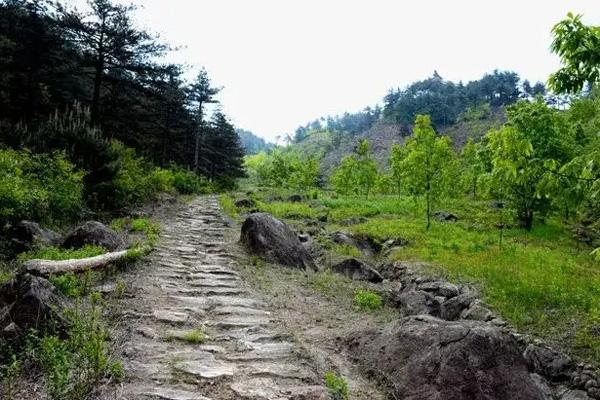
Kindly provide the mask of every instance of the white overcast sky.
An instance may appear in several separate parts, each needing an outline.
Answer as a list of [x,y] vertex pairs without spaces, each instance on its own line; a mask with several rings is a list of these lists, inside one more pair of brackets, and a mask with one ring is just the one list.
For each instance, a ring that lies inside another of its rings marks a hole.
[[[469,81],[495,69],[512,70],[524,78],[544,81],[558,66],[558,58],[549,52],[551,27],[570,11],[584,14],[585,23],[600,25],[600,0],[437,0],[401,1],[397,0],[122,0],[142,6],[137,13],[139,24],[173,45],[186,47],[171,56],[173,60],[194,66],[205,66],[216,85],[225,87],[219,96],[223,109],[237,126],[251,131],[270,140],[320,116],[358,110],[378,103],[391,87],[402,87],[414,81],[428,77],[436,69],[444,79]],[[85,0],[71,0],[67,3],[79,3]]]

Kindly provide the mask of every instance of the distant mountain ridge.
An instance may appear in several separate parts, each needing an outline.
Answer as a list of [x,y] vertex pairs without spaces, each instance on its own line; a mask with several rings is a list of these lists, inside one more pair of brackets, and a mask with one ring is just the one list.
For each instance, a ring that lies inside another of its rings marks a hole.
[[271,143],[256,135],[250,131],[242,129],[237,129],[236,131],[240,139],[242,146],[244,150],[247,155],[256,154],[262,151],[267,151],[273,148],[275,145]]

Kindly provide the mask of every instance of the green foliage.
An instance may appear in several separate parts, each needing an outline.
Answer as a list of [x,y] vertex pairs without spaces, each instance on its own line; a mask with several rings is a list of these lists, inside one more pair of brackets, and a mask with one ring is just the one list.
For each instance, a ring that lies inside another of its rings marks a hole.
[[238,209],[235,205],[235,199],[231,196],[227,194],[222,194],[224,195],[219,196],[219,203],[223,211],[232,218],[237,219],[239,215],[238,213]]
[[359,141],[355,154],[344,157],[339,166],[331,176],[330,180],[336,192],[347,195],[351,193],[364,195],[367,199],[376,182],[378,175],[377,166],[372,156],[369,142],[366,139]]
[[415,122],[414,136],[406,142],[405,156],[399,164],[399,169],[411,193],[425,198],[427,228],[429,228],[432,208],[436,201],[448,190],[449,180],[455,168],[455,155],[447,137],[438,137],[432,127],[430,117],[423,115],[418,115]]
[[22,372],[23,364],[22,366],[22,361],[17,358],[16,355],[12,355],[12,356],[8,364],[0,367],[0,379],[5,400],[14,400],[16,395],[15,390],[16,383],[17,379]]
[[489,134],[487,147],[491,155],[492,167],[492,191],[500,197],[509,200],[523,227],[530,230],[533,224],[534,213],[546,211],[550,203],[549,182],[553,181],[552,171],[567,162],[572,155],[574,144],[573,138],[565,128],[563,116],[543,103],[541,99],[534,102],[521,101],[508,109],[508,124],[503,128]]
[[69,297],[77,297],[81,296],[84,292],[84,286],[78,276],[70,272],[57,276],[51,277],[50,280],[52,283],[60,292]]
[[349,390],[347,381],[341,376],[339,376],[332,371],[328,371],[325,375],[324,380],[329,393],[333,400],[349,400]]
[[213,192],[209,182],[205,179],[192,171],[172,166],[173,172],[173,187],[178,193],[186,195],[202,193],[208,193]]
[[121,379],[123,375],[122,365],[110,357],[107,341],[108,334],[101,317],[100,296],[94,293],[90,298],[90,307],[79,304],[68,316],[70,323],[66,338],[55,335],[48,335],[40,338],[32,337],[28,353],[34,357],[29,360],[38,364],[44,377],[49,394],[52,399],[70,399],[74,400],[84,398],[90,393],[95,385],[104,377],[111,377],[115,379]]
[[65,249],[52,246],[37,250],[34,250],[20,254],[18,258],[21,262],[34,259],[51,260],[60,260],[79,259],[91,257],[106,253],[106,249],[100,246],[92,245],[86,245],[78,249]]
[[380,295],[374,292],[367,290],[358,290],[354,297],[354,303],[358,309],[365,311],[372,311],[380,309],[383,307],[383,301]]
[[187,331],[180,334],[171,334],[166,337],[167,341],[179,340],[194,344],[203,344],[206,340],[206,335],[202,329],[195,329]]
[[551,48],[560,58],[563,65],[560,69],[551,75],[549,81],[551,87],[558,93],[568,93],[575,94],[584,89],[586,85],[594,86],[600,79],[600,26],[587,26],[582,23],[581,16],[568,13],[567,17],[555,25],[552,29],[554,37]]
[[256,180],[260,185],[293,189],[299,191],[306,192],[313,188],[317,187],[319,175],[319,161],[318,157],[312,155],[308,156],[303,156],[298,152],[287,149],[276,148],[269,154],[262,152],[245,158],[245,167],[250,177]]
[[57,153],[50,155],[36,155],[26,151],[4,150],[0,149],[0,169],[2,173],[0,180],[0,224],[17,221],[23,219],[30,219],[45,222],[62,222],[72,220],[78,217],[84,209],[82,194],[84,174],[75,170],[72,164],[68,161],[63,153]]

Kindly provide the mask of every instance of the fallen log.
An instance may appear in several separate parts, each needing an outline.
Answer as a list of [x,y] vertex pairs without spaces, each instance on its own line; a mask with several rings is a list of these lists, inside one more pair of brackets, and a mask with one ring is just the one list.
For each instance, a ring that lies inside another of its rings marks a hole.
[[87,258],[80,259],[60,260],[61,261],[35,259],[24,262],[24,266],[27,272],[37,275],[47,276],[53,274],[61,274],[71,272],[82,272],[89,269],[97,269],[102,268],[111,263],[118,261],[127,257],[132,256],[131,250],[122,250],[124,251],[113,252]]

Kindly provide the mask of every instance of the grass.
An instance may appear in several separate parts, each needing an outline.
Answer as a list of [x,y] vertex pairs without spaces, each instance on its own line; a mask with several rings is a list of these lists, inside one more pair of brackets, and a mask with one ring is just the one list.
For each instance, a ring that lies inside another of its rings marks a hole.
[[192,330],[186,331],[182,333],[169,333],[165,338],[166,341],[171,341],[178,340],[194,344],[200,344],[204,343],[207,339],[206,335],[202,329],[197,328]]
[[347,278],[343,276],[335,274],[327,270],[313,274],[309,278],[309,284],[312,288],[314,290],[328,299],[341,298],[351,298],[353,291],[351,281]]
[[22,262],[33,259],[54,260],[59,260],[78,259],[92,257],[106,253],[106,249],[100,246],[91,245],[87,245],[78,249],[64,249],[56,247],[48,247],[38,250],[34,250],[20,254],[17,259]]
[[336,374],[332,371],[328,371],[325,375],[324,379],[326,387],[332,399],[333,400],[345,400],[349,399],[349,391],[348,384],[345,378]]
[[110,225],[112,228],[118,232],[123,232],[125,231],[143,233],[146,237],[146,241],[148,245],[153,246],[159,238],[160,228],[159,224],[147,218],[135,218],[126,217],[122,218],[118,218],[112,221]]
[[[434,209],[452,212],[460,218],[454,223],[433,221],[430,231],[425,229],[425,219],[422,205],[409,197],[374,195],[367,200],[363,197],[339,197],[321,193],[316,200],[300,203],[276,202],[265,205],[265,210],[285,219],[289,213],[310,218],[326,214],[329,218],[328,230],[345,230],[374,239],[380,243],[388,239],[405,239],[411,244],[398,249],[390,256],[392,260],[425,261],[431,266],[422,273],[442,275],[451,280],[474,285],[481,289],[485,301],[519,330],[565,344],[573,355],[600,363],[600,268],[589,247],[574,240],[570,228],[557,217],[550,216],[544,221],[536,221],[533,230],[529,232],[514,227],[503,230],[503,247],[499,246],[499,229],[495,226],[500,222],[501,212],[509,224],[514,224],[510,210],[503,211],[491,208],[488,200],[449,199],[439,203]],[[349,285],[340,283],[340,277],[324,272],[309,278],[311,287],[326,297],[355,296],[347,293]],[[357,249],[334,245],[328,246],[333,253],[345,256],[357,256]],[[349,226],[337,226],[341,221],[353,217],[367,217],[367,222]],[[257,191],[257,199],[264,199],[267,195]],[[273,189],[267,194],[273,196]]]
[[222,194],[224,195],[219,196],[219,202],[222,209],[225,213],[235,220],[239,219],[239,213],[237,208],[235,205],[235,200],[231,195],[227,194]]
[[383,306],[383,301],[382,297],[378,294],[369,290],[361,290],[363,289],[357,291],[354,297],[354,303],[359,310],[364,311],[373,311],[381,309]]

